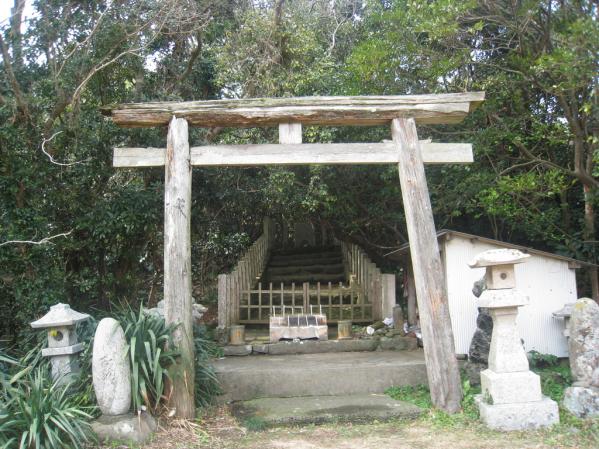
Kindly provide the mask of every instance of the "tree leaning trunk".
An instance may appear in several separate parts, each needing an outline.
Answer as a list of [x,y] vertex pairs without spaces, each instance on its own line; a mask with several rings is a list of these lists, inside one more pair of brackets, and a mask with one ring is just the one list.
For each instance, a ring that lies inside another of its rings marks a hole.
[[397,146],[399,157],[399,175],[410,244],[410,249],[415,283],[429,387],[433,405],[452,414],[461,409],[461,382],[456,358],[446,289],[430,200],[414,118],[397,118],[392,121],[392,137]]
[[194,389],[194,352],[192,318],[191,257],[190,219],[191,213],[191,170],[187,120],[173,117],[170,122],[167,140],[167,148],[165,166],[164,252],[164,290],[166,323],[177,325],[173,335],[173,341],[180,354],[176,362],[169,371],[170,377],[169,406],[174,409],[177,417],[191,419],[195,418]]

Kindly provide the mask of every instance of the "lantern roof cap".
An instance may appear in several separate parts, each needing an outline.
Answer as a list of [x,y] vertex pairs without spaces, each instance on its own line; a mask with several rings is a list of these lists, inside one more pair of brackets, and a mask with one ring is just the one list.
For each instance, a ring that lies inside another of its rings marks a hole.
[[65,326],[70,326],[82,321],[86,320],[91,317],[87,314],[78,312],[70,308],[68,304],[59,303],[51,307],[48,313],[38,320],[31,323],[30,324],[32,328],[43,328]]
[[516,249],[506,248],[499,249],[494,249],[485,251],[479,254],[467,264],[472,268],[502,265],[511,265],[524,262],[530,255],[522,252]]

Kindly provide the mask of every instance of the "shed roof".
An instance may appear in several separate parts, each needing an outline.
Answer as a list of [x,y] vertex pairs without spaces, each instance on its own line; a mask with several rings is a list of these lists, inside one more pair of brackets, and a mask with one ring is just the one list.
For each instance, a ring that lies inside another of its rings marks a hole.
[[[595,264],[578,260],[573,258],[528,247],[498,240],[458,231],[443,229],[437,232],[437,236],[438,240],[449,239],[454,236],[473,240],[477,240],[482,242],[519,250],[525,253],[545,257],[566,261],[571,263],[573,268],[578,268],[581,266],[598,266]],[[409,255],[409,250],[410,244],[406,243],[396,250],[385,255],[394,260],[405,260]]]

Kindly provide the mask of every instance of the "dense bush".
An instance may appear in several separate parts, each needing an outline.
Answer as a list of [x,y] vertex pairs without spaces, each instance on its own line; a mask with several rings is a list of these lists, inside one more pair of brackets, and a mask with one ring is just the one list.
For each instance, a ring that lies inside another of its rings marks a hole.
[[207,328],[204,326],[194,326],[194,333],[195,361],[195,398],[196,406],[200,407],[204,407],[211,404],[215,396],[221,393],[220,386],[214,369],[210,361],[213,358],[221,355],[221,349],[209,335]]

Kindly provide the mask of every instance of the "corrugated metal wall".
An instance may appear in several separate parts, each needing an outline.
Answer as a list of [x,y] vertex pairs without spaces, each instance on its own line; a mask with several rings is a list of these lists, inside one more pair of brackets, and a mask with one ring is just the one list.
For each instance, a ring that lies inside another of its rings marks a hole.
[[[567,340],[562,334],[563,322],[553,318],[551,314],[569,302],[574,302],[577,298],[575,272],[568,267],[568,262],[532,254],[525,262],[516,266],[516,277],[517,287],[530,298],[530,304],[519,309],[518,326],[527,351],[535,350],[542,353],[564,357],[568,355]],[[470,269],[467,264],[476,255],[486,250],[500,248],[500,246],[452,235],[450,240],[444,243],[449,304],[456,349],[457,354],[467,354],[472,336],[476,328],[477,307],[475,298],[471,291],[473,283],[483,276],[485,269]]]

